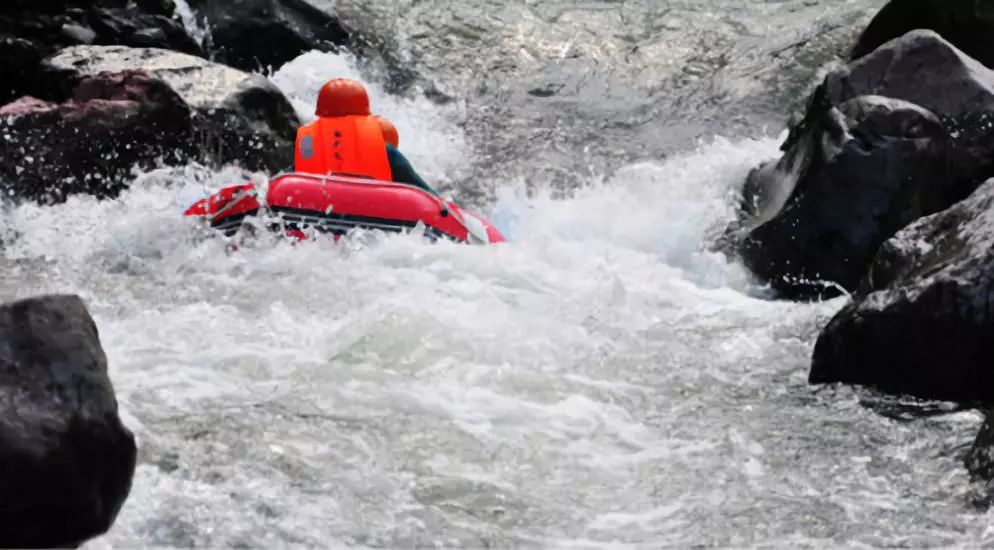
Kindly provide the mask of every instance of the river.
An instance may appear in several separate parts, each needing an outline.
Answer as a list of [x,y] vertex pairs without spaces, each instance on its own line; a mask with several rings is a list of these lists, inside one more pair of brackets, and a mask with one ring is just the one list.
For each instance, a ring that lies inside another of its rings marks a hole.
[[737,262],[708,250],[733,215],[737,189],[752,166],[776,155],[788,113],[801,105],[820,68],[837,60],[883,1],[544,1],[314,1],[338,9],[346,23],[379,39],[373,56],[310,52],[269,75],[306,115],[318,85],[333,76],[353,76],[369,84],[374,110],[390,117],[401,131],[401,148],[431,183],[490,217],[510,241],[492,248],[427,243],[416,235],[356,235],[340,243],[248,241],[234,252],[178,215],[196,193],[234,181],[238,171],[195,166],[138,174],[132,189],[113,202],[76,197],[56,207],[21,206],[2,210],[3,263],[0,285],[6,299],[51,291],[80,293],[96,318],[125,422],[136,433],[141,453],[132,491],[112,531],[85,546],[311,547],[514,546],[540,547],[711,546],[973,546],[994,544],[990,514],[972,504],[974,491],[960,460],[981,420],[973,411],[908,418],[864,405],[878,399],[861,389],[807,385],[813,340],[845,298],[817,304],[771,302]]

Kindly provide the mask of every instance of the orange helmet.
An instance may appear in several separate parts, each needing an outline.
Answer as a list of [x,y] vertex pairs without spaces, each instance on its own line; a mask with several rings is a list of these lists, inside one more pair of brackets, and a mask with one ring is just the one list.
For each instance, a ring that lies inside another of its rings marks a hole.
[[355,80],[344,78],[332,79],[321,87],[318,97],[316,113],[318,117],[338,117],[352,115],[369,115],[370,111],[368,94],[363,84]]
[[387,119],[377,115],[372,116],[380,125],[386,143],[397,149],[399,146],[399,132],[395,125]]

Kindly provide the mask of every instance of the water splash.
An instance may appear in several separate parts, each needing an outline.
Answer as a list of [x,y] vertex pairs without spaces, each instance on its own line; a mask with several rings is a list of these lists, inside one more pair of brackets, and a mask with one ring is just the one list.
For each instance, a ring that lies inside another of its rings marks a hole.
[[[731,190],[758,159],[776,154],[775,141],[715,142],[665,162],[635,165],[564,200],[502,188],[496,207],[515,242],[487,248],[425,242],[414,235],[356,235],[341,242],[255,242],[230,253],[225,241],[180,218],[172,200],[185,174],[155,173],[114,202],[78,197],[56,207],[18,206],[3,216],[2,227],[20,235],[4,249],[4,286],[23,295],[57,290],[82,293],[98,323],[123,412],[140,439],[141,460],[132,494],[111,532],[90,548],[143,544],[174,546],[289,545],[411,546],[416,545],[598,545],[621,541],[683,546],[707,539],[718,545],[747,545],[758,540],[774,545],[830,540],[832,530],[858,516],[879,527],[916,512],[905,488],[941,501],[966,486],[965,474],[945,448],[979,419],[937,419],[925,426],[901,427],[862,409],[854,395],[811,397],[804,379],[813,336],[841,301],[812,306],[754,300],[738,289],[749,284],[735,263],[704,253],[709,227],[728,220]],[[963,540],[918,524],[908,527],[917,543]],[[901,484],[882,481],[887,471],[900,471]],[[770,526],[763,534],[745,528],[756,523]]]
[[189,35],[196,40],[198,44],[204,45],[209,37],[209,32],[206,20],[198,21],[196,14],[186,0],[174,0],[174,17],[178,17]]
[[[416,235],[356,234],[338,243],[248,240],[233,253],[227,241],[179,215],[202,189],[230,183],[233,174],[193,166],[147,173],[117,201],[77,197],[50,209],[27,205],[0,209],[0,232],[4,237],[0,286],[9,297],[51,292],[77,292],[86,299],[101,330],[124,420],[139,436],[140,462],[131,496],[110,533],[86,546],[540,546],[824,546],[845,543],[874,546],[990,545],[990,516],[962,506],[971,485],[956,455],[981,420],[971,412],[901,424],[863,408],[859,392],[848,388],[809,389],[806,378],[814,336],[842,303],[794,304],[753,299],[748,277],[735,262],[707,251],[710,235],[730,219],[735,193],[750,167],[777,154],[777,140],[711,140],[667,159],[633,164],[565,195],[540,182],[526,190],[515,182],[495,182],[498,200],[484,209],[512,241],[492,248],[427,243]],[[420,170],[440,179],[472,154],[463,141],[461,108],[388,95],[347,56],[310,53],[272,75],[305,114],[319,85],[330,76],[355,76],[369,84],[375,106],[401,127],[402,145]]]

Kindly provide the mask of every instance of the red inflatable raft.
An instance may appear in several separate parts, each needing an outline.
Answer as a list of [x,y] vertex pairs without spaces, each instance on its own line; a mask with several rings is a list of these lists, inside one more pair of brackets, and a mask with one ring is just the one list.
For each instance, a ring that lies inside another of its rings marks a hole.
[[253,184],[228,187],[196,203],[186,211],[185,216],[208,218],[213,227],[231,236],[239,229],[246,217],[256,215],[263,209],[278,219],[272,229],[285,231],[288,236],[305,239],[305,231],[311,229],[339,237],[356,228],[394,232],[403,232],[415,228],[419,222],[424,224],[427,236],[433,239],[443,238],[458,242],[485,244],[504,242],[504,237],[487,220],[416,186],[341,175],[320,176],[310,174],[293,173],[281,175],[270,181],[264,200],[260,200],[259,193]]

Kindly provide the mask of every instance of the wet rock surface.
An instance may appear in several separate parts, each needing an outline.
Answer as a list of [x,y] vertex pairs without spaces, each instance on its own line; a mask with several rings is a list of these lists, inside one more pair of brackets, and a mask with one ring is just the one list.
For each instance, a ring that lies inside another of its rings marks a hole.
[[947,133],[936,115],[911,103],[875,96],[864,96],[847,102],[827,112],[804,140],[805,156],[798,167],[797,183],[788,201],[777,215],[751,232],[742,247],[743,256],[754,273],[769,281],[782,296],[800,299],[836,295],[842,289],[856,288],[881,243],[909,223],[946,205],[949,189]]
[[250,170],[278,171],[292,158],[292,137],[300,121],[286,98],[268,80],[185,54],[156,49],[140,49],[117,46],[77,46],[66,49],[44,62],[45,78],[52,88],[68,89],[68,100],[56,102],[27,97],[0,108],[0,179],[8,196],[45,202],[58,202],[77,192],[104,197],[114,197],[133,179],[135,170],[198,161],[210,164],[234,163]]
[[41,61],[65,47],[84,44],[122,45],[173,49],[196,55],[204,55],[202,49],[186,32],[180,23],[172,18],[174,7],[171,1],[146,0],[130,5],[126,0],[97,0],[90,2],[68,0],[39,2],[9,1],[0,6],[0,83],[0,104],[28,95],[59,101],[66,99],[66,90],[50,91],[45,80],[40,78],[37,70]]
[[813,383],[842,382],[872,386],[887,392],[948,401],[994,403],[994,268],[994,180],[988,181],[969,198],[942,212],[919,220],[884,244],[853,301],[834,317],[817,340],[809,380]]
[[190,139],[193,134],[190,109],[175,91],[160,80],[138,71],[127,71],[119,73],[105,73],[85,78],[78,83],[69,101],[57,104],[27,97],[0,108],[0,181],[6,197],[50,203],[63,201],[71,194],[84,193],[102,197],[116,196],[133,177],[133,171],[171,158],[174,162],[193,155]]
[[279,170],[292,156],[292,133],[300,122],[285,97],[265,79],[185,55],[161,50],[140,50],[117,47],[80,47],[68,49],[47,62],[48,79],[72,91],[68,101],[57,103],[27,98],[0,108],[0,154],[5,191],[12,196],[49,202],[62,200],[70,194],[82,192],[104,197],[119,193],[135,169],[146,169],[155,164],[178,164],[196,160],[211,163],[235,163],[252,170]]
[[874,18],[860,37],[852,52],[852,58],[857,59],[869,54],[885,43],[916,29],[933,30],[965,53],[989,67],[994,68],[994,19],[994,3],[974,0],[891,0]]
[[162,15],[138,13],[128,8],[91,9],[87,19],[90,27],[95,34],[92,44],[111,45],[120,45],[145,48],[152,47],[173,50],[194,55],[204,56],[204,52],[199,44],[187,34],[181,23],[169,17]]
[[210,29],[208,48],[212,51],[215,60],[245,71],[274,70],[302,54],[312,50],[333,51],[350,42],[350,35],[334,15],[317,9],[305,0],[192,0],[189,5],[208,22]]
[[[942,210],[967,195],[994,172],[994,150],[988,146],[994,138],[994,74],[931,31],[914,31],[852,64],[829,74],[811,99],[807,115],[792,131],[783,147],[785,153],[779,163],[755,171],[746,186],[748,211],[753,216],[751,230],[741,249],[745,263],[785,297],[803,299],[835,295],[834,285],[854,291],[881,243],[916,218]],[[857,104],[866,116],[856,117],[850,112]]]
[[282,92],[263,76],[246,73],[193,56],[162,50],[119,47],[79,46],[66,49],[45,62],[45,71],[67,81],[103,73],[139,69],[164,82],[178,94],[193,112],[194,140],[202,157],[215,163],[237,163],[251,170],[274,170],[284,167],[293,154],[293,139],[300,122],[295,111]]
[[0,485],[5,502],[0,507],[0,546],[37,548],[75,546],[109,530],[130,491],[137,452],[133,435],[120,421],[114,389],[107,374],[107,362],[99,340],[97,328],[82,301],[76,296],[45,296],[0,306]]

